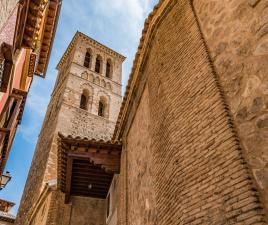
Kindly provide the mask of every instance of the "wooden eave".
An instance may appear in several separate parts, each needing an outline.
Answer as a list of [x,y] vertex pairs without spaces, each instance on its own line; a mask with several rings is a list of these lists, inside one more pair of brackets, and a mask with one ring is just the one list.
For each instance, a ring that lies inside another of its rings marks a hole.
[[[25,20],[25,24],[21,25],[24,26],[24,31],[23,33],[21,46],[24,47],[28,48],[35,49],[36,39],[37,41],[41,21],[42,19],[43,12],[46,4],[44,0],[29,0],[27,1],[25,0],[23,4],[26,9],[23,9],[23,15],[21,16],[25,17]],[[23,20],[24,18],[20,18]]]
[[68,202],[70,195],[91,197],[104,199],[107,195],[114,173],[120,173],[120,162],[122,145],[117,142],[110,142],[98,141],[94,139],[90,140],[88,139],[74,138],[70,136],[66,137],[60,134],[59,133],[58,146],[58,189],[59,189],[66,194],[66,201]]
[[49,58],[51,52],[52,44],[53,42],[56,29],[60,11],[61,5],[61,0],[50,0],[49,5],[44,31],[44,34],[41,46],[39,58],[37,66],[36,71],[35,71],[37,75],[44,77],[45,75],[48,64]]

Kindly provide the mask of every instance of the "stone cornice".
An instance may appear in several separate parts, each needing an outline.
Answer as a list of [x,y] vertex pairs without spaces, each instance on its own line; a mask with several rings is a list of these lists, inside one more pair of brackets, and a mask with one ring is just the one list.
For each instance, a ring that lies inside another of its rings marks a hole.
[[76,44],[78,39],[80,38],[88,42],[110,54],[118,58],[123,62],[126,58],[126,57],[113,50],[106,46],[93,39],[86,35],[78,31],[77,31],[69,45],[66,50],[59,62],[56,68],[56,69],[60,69],[61,67],[66,61],[69,56],[70,52],[74,49],[73,48]]
[[141,74],[140,72],[144,63],[147,54],[150,49],[150,42],[152,41],[152,37],[156,27],[157,27],[158,23],[165,14],[166,11],[174,0],[160,0],[158,4],[154,8],[145,21],[137,52],[136,53],[132,68],[128,82],[123,100],[118,117],[113,137],[114,140],[120,140],[122,136],[128,115],[130,111],[132,105],[131,100],[135,95],[135,90],[139,84]]

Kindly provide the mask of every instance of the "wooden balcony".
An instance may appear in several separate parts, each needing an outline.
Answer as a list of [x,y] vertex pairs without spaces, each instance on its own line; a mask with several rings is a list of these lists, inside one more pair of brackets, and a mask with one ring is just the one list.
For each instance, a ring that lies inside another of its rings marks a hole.
[[7,102],[2,112],[0,117],[2,126],[0,128],[0,174],[2,174],[13,142],[18,124],[20,123],[25,103],[27,93],[23,91],[15,89],[13,89],[12,93],[9,97]]
[[109,188],[113,178],[113,175],[120,172],[120,162],[122,145],[116,142],[116,143],[84,139],[79,138],[65,137],[60,134],[58,144],[58,188],[65,193],[65,202],[68,202],[71,195],[105,199],[108,193]]

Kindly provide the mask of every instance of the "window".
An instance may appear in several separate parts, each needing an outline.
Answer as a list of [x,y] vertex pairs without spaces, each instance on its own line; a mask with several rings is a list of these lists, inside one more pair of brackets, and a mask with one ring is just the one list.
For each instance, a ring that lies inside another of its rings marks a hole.
[[84,62],[84,66],[88,68],[90,67],[91,57],[91,55],[89,51],[87,51],[85,57]]
[[88,109],[88,104],[89,94],[88,90],[83,90],[83,92],[81,96],[80,103],[80,108],[86,110]]
[[83,94],[81,95],[80,104],[80,108],[86,110],[87,104],[87,97]]
[[101,101],[99,102],[98,115],[104,117],[104,113],[105,109],[104,103]]
[[96,59],[95,70],[95,72],[100,73],[101,73],[101,57],[98,55]]
[[111,78],[111,65],[109,61],[107,61],[106,66],[106,77]]

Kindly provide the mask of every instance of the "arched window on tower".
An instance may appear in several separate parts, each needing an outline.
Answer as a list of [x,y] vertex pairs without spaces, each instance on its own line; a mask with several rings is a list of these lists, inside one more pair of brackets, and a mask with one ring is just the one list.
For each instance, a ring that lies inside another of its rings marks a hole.
[[108,117],[108,105],[106,99],[102,96],[99,101],[98,110],[98,115],[102,117]]
[[90,49],[88,49],[85,55],[84,64],[85,67],[90,68],[91,58],[91,53]]
[[80,99],[80,108],[86,110],[88,109],[88,104],[89,94],[87,90],[83,90],[83,92]]
[[106,65],[106,77],[108,78],[112,78],[112,64],[110,59],[108,59]]
[[101,73],[101,66],[102,60],[100,56],[98,55],[96,59],[95,68],[95,72],[100,73]]
[[99,102],[98,115],[104,117],[104,113],[105,109],[104,103],[101,101]]

